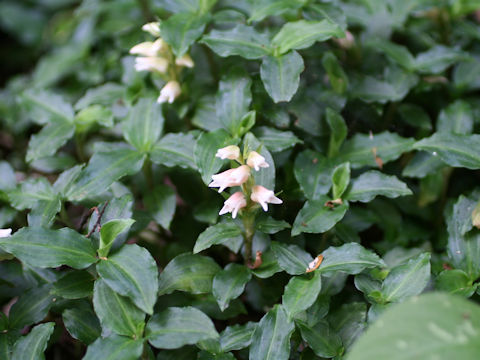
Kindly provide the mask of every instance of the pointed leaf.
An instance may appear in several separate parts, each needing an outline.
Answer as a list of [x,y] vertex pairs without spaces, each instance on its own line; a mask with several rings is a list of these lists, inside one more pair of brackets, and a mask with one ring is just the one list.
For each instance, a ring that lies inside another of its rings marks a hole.
[[99,321],[92,309],[89,303],[83,301],[75,304],[75,306],[62,312],[62,317],[65,327],[72,337],[81,341],[86,344],[89,344],[96,340],[101,334],[101,329]]
[[174,190],[170,187],[166,185],[161,184],[157,184],[152,192],[147,195],[144,199],[145,205],[147,209],[151,214],[151,215],[156,222],[161,225],[164,229],[169,230],[170,224],[173,218],[175,213],[176,207],[177,196]]
[[181,57],[187,52],[189,48],[203,33],[208,17],[206,16],[199,16],[199,14],[195,12],[181,12],[173,15],[166,20],[161,22],[161,33],[162,37],[171,47],[176,57]]
[[132,339],[124,336],[120,336],[115,334],[112,334],[104,338],[99,338],[87,348],[86,354],[82,360],[137,360],[142,355],[143,347],[143,339]]
[[87,271],[72,271],[67,273],[61,278],[53,284],[53,288],[51,291],[52,295],[60,296],[66,299],[78,299],[91,296],[93,292],[94,277]]
[[223,311],[228,307],[230,300],[235,299],[243,293],[245,286],[251,279],[251,271],[245,266],[231,263],[226,266],[224,270],[218,272],[213,279],[212,292],[213,295],[216,299],[221,310]]
[[38,133],[32,136],[30,140],[26,158],[26,162],[31,162],[41,158],[47,157],[55,154],[58,149],[62,146],[74,135],[75,127],[71,122],[59,121],[46,126]]
[[306,252],[302,249],[296,245],[287,245],[276,242],[272,242],[271,247],[278,262],[278,263],[282,269],[291,275],[297,275],[304,274],[309,263],[313,260],[311,256]]
[[99,256],[103,257],[107,256],[113,243],[117,236],[126,231],[132,226],[135,220],[131,219],[114,219],[102,224],[100,231],[100,245],[98,251]]
[[223,352],[238,350],[245,348],[249,346],[251,342],[253,333],[257,325],[255,323],[249,322],[247,324],[241,325],[228,326],[220,335],[220,345]]
[[312,306],[320,292],[321,288],[321,276],[320,272],[315,272],[310,274],[292,277],[286,286],[282,298],[282,304],[290,319],[292,319],[297,314],[307,309]]
[[35,326],[28,335],[21,337],[15,344],[13,348],[12,355],[12,359],[45,360],[44,352],[47,347],[47,343],[50,337],[53,332],[55,324],[54,322],[50,322]]
[[195,139],[191,134],[175,133],[169,133],[160,140],[153,148],[150,154],[152,163],[159,164],[169,167],[179,166],[185,168],[196,169],[194,158]]
[[348,186],[350,182],[350,163],[347,162],[340,165],[335,168],[332,174],[332,187],[333,199],[341,198]]
[[343,351],[342,343],[341,339],[331,327],[326,320],[321,320],[311,327],[304,323],[298,321],[297,325],[301,331],[301,335],[303,339],[315,353],[318,356],[326,358],[332,358],[340,355]]
[[309,150],[305,150],[297,156],[294,165],[294,174],[296,179],[307,198],[313,200],[320,198],[323,195],[327,194],[331,186],[331,177],[333,170],[333,166],[328,159],[319,153]]
[[27,325],[31,325],[44,319],[48,313],[48,312],[54,301],[54,296],[50,294],[48,285],[43,285],[43,286],[30,289],[20,296],[17,301],[11,308],[9,315],[9,328],[14,329],[21,330]]
[[199,252],[209,248],[213,245],[217,245],[229,241],[243,241],[242,231],[235,223],[231,222],[227,222],[225,223],[220,223],[209,227],[199,235],[194,247],[193,252],[195,254]]

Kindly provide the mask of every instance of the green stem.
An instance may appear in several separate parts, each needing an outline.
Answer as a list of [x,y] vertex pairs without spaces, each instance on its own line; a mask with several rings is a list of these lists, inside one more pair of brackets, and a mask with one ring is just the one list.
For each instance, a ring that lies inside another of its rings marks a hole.
[[244,239],[245,249],[245,264],[247,265],[251,264],[252,248],[253,239],[255,232],[255,214],[251,212],[244,214],[242,219],[245,231],[243,235]]
[[78,159],[82,162],[86,162],[86,157],[83,149],[84,147],[84,137],[85,137],[83,133],[80,133],[76,132],[75,135],[75,141],[76,151]]
[[151,190],[155,189],[154,188],[153,173],[152,168],[152,164],[149,158],[147,158],[144,163],[142,170],[148,187]]

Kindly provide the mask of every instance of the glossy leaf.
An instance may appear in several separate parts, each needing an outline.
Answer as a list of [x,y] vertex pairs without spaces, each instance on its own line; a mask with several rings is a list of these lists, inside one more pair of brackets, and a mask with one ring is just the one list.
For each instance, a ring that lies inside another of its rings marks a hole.
[[213,278],[221,269],[214,260],[208,257],[186,253],[179,255],[168,264],[160,275],[159,282],[159,295],[168,294],[176,290],[188,292],[195,294],[206,293],[211,292],[212,286]]
[[311,256],[306,252],[299,247],[295,245],[287,245],[276,242],[272,242],[271,246],[274,254],[281,268],[291,275],[299,275],[305,273],[307,267],[309,262],[313,260]]
[[235,223],[231,222],[227,222],[225,223],[220,223],[209,227],[199,235],[195,244],[193,251],[194,254],[209,248],[213,245],[223,244],[223,243],[232,241],[239,242],[243,241],[242,231]]
[[104,338],[100,337],[87,348],[86,354],[83,358],[83,360],[95,360],[99,359],[110,360],[136,360],[141,356],[143,349],[143,339],[134,339],[114,334],[112,334]]
[[240,350],[249,346],[252,340],[252,336],[255,329],[257,325],[249,321],[247,324],[241,325],[228,326],[220,335],[220,345],[223,352],[233,351],[236,350]]
[[328,125],[330,129],[330,136],[328,148],[328,157],[333,157],[337,155],[339,150],[343,143],[347,135],[348,130],[344,120],[342,116],[338,113],[330,108],[327,108],[326,113],[326,120]]
[[72,271],[65,274],[64,276],[54,283],[51,292],[53,295],[60,296],[66,299],[78,299],[91,296],[93,292],[94,277],[87,271]]
[[348,78],[346,74],[335,56],[332,52],[326,52],[322,58],[322,64],[326,71],[328,75],[328,79],[334,91],[339,94],[344,94],[348,86]]
[[326,320],[321,320],[311,327],[301,322],[297,323],[297,325],[300,329],[303,340],[310,346],[317,356],[328,358],[332,358],[339,355],[343,352],[342,342],[341,339],[330,326]]
[[72,106],[64,100],[62,96],[42,90],[36,89],[32,89],[24,92],[21,99],[24,106],[26,106],[32,119],[39,123],[43,124],[53,122],[59,122],[73,123],[74,113]]
[[297,91],[300,80],[300,75],[304,69],[304,63],[302,57],[295,51],[290,52],[279,56],[268,56],[263,59],[260,70],[261,78],[267,92],[274,101],[276,103],[284,101],[286,102],[290,101]]
[[21,330],[27,325],[31,325],[44,319],[54,302],[54,296],[50,294],[48,285],[44,285],[39,287],[33,288],[27,291],[20,296],[15,304],[11,308],[9,314],[9,327],[12,329]]
[[144,200],[148,211],[151,213],[153,219],[165,229],[169,230],[170,224],[175,214],[176,206],[177,196],[174,190],[170,187],[166,185],[161,184],[157,184],[154,190],[146,196]]
[[321,276],[319,272],[315,272],[314,274],[310,275],[295,276],[291,278],[287,285],[286,285],[282,299],[283,306],[289,317],[292,318],[296,315],[312,306],[320,292],[321,288]]
[[303,142],[290,131],[280,131],[270,127],[262,126],[264,127],[256,127],[253,132],[260,142],[265,145],[270,152],[279,152],[295,146],[297,144],[301,143]]
[[22,337],[17,341],[13,347],[12,354],[12,359],[25,359],[40,360],[45,359],[44,352],[47,347],[47,343],[54,330],[55,322],[49,322],[47,323],[41,324],[34,327],[28,335]]
[[54,155],[58,149],[62,146],[73,136],[75,129],[74,125],[71,122],[61,121],[47,125],[38,133],[32,136],[28,148],[26,159],[29,162],[45,157]]
[[173,15],[161,23],[161,30],[162,38],[171,46],[176,57],[181,57],[187,52],[189,48],[203,33],[208,18],[205,16],[200,16],[196,13],[181,12]]
[[199,310],[192,307],[178,308],[180,307],[171,307],[159,313],[154,315],[149,321],[146,328],[146,336],[148,340],[154,347],[168,349],[172,349],[179,348],[188,344],[194,344],[202,340],[219,338],[211,319]]
[[437,131],[443,133],[450,133],[467,135],[472,133],[474,124],[474,119],[473,110],[468,102],[458,100],[451,104],[443,110],[440,113],[437,120]]
[[330,161],[320,154],[309,150],[305,150],[297,156],[294,165],[294,174],[296,179],[307,198],[313,200],[318,199],[327,194],[331,186],[331,177],[333,170],[333,166]]
[[472,284],[472,281],[468,275],[463,271],[459,269],[454,269],[450,270],[444,270],[437,276],[435,286],[437,290],[468,297],[472,296],[478,286],[477,284]]
[[135,220],[131,219],[116,219],[105,222],[102,226],[100,230],[100,245],[98,251],[99,256],[103,257],[107,256],[113,243],[117,236],[126,231],[132,226]]
[[81,341],[86,344],[89,344],[95,341],[101,334],[101,329],[99,321],[92,309],[90,304],[86,302],[77,302],[74,307],[65,310],[62,314],[63,322],[67,330],[72,337]]
[[230,300],[235,299],[243,293],[245,286],[251,279],[251,273],[248,267],[232,263],[226,266],[224,270],[217,272],[213,279],[212,290],[213,297],[215,297],[221,310],[223,311],[228,307]]
[[131,298],[134,303],[141,309],[149,314],[153,314],[153,306],[157,300],[158,280],[158,271],[155,260],[147,250],[135,244],[123,246],[119,251],[111,255],[105,260],[101,260],[97,265],[97,271],[101,277],[111,289],[124,296]]
[[160,164],[169,167],[178,166],[184,168],[196,169],[194,158],[195,139],[191,134],[175,133],[169,133],[160,140],[153,148],[150,154],[151,161],[156,164]]
[[95,251],[90,240],[71,229],[65,228],[58,230],[51,230],[47,229],[26,227],[21,229],[12,236],[0,239],[0,248],[14,255],[21,260],[33,266],[44,268],[49,267],[57,267],[61,265],[66,265],[78,269],[83,269],[96,262]]
[[347,162],[336,167],[332,174],[332,190],[333,198],[336,199],[341,198],[343,194],[347,188],[350,182],[350,164]]

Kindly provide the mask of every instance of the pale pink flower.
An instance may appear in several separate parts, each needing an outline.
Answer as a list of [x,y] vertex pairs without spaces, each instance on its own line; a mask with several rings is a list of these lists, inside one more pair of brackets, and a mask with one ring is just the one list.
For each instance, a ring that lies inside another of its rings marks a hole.
[[334,40],[339,44],[339,46],[345,49],[350,49],[355,43],[355,39],[352,33],[348,31],[345,32],[346,36],[343,38],[338,38]]
[[166,44],[165,43],[162,39],[158,39],[154,42],[143,42],[138,44],[134,46],[129,50],[130,54],[139,55],[147,57],[154,57],[158,55],[160,51],[164,48]]
[[160,35],[160,23],[158,22],[151,22],[147,23],[142,26],[142,30],[149,33],[154,36],[159,37]]
[[137,57],[135,60],[135,67],[136,71],[157,71],[161,73],[165,73],[167,71],[168,67],[168,63],[166,59],[159,57]]
[[0,229],[0,238],[7,237],[9,237],[11,235],[12,229],[8,228],[6,229]]
[[158,103],[162,103],[167,102],[171,104],[181,93],[181,90],[180,85],[177,81],[171,80],[173,81],[170,81],[163,87],[157,100]]
[[283,201],[275,196],[273,191],[259,185],[255,185],[253,188],[251,196],[251,200],[260,204],[264,210],[264,211],[268,211],[268,207],[267,203],[277,204],[281,204],[282,202]]
[[247,165],[243,165],[236,168],[228,170],[218,174],[212,175],[212,182],[207,186],[212,187],[219,187],[219,193],[223,191],[226,187],[239,186],[246,182],[250,174],[250,169]]
[[234,145],[231,145],[217,150],[217,152],[215,156],[220,158],[223,160],[225,159],[236,160],[239,158],[240,154],[240,150],[238,146]]
[[254,151],[251,151],[248,156],[247,161],[247,165],[253,168],[257,171],[259,171],[261,167],[262,168],[268,168],[269,164],[265,161],[265,158],[258,153]]
[[175,64],[178,66],[182,66],[190,68],[192,68],[194,67],[194,63],[191,57],[187,54],[186,54],[181,57],[177,58],[176,57]]
[[231,212],[232,214],[232,218],[236,218],[237,214],[240,209],[245,207],[247,203],[244,195],[242,192],[238,191],[239,192],[236,192],[227,199],[224,203],[224,205],[220,211],[219,215],[227,214],[225,213]]

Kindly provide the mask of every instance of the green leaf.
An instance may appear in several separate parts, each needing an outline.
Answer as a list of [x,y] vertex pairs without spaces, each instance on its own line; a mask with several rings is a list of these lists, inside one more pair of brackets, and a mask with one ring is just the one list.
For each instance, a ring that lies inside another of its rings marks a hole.
[[338,335],[330,326],[326,320],[320,320],[312,327],[302,322],[296,322],[300,330],[302,338],[314,352],[318,356],[325,358],[332,358],[336,356],[340,356],[343,352],[343,348],[341,339]]
[[399,45],[389,41],[377,39],[376,40],[368,42],[368,45],[383,52],[390,60],[406,69],[406,70],[413,71],[415,67],[415,59],[406,46]]
[[257,268],[252,271],[254,275],[262,279],[271,277],[274,274],[283,270],[280,266],[274,253],[271,247],[270,249],[262,253],[262,262],[261,266]]
[[208,257],[186,253],[176,257],[168,264],[160,275],[159,284],[159,295],[168,294],[176,290],[188,292],[195,294],[208,293],[211,291],[213,278],[220,268],[214,260]]
[[106,284],[104,280],[100,278],[95,281],[93,300],[94,309],[104,330],[109,330],[119,335],[123,335],[135,338],[142,335],[145,324],[145,313],[134,305],[129,298],[122,296],[115,292]]
[[238,350],[245,348],[249,346],[251,342],[253,333],[256,327],[256,324],[252,322],[249,322],[243,325],[239,325],[227,326],[224,331],[220,335],[220,345],[223,352]]
[[335,24],[327,20],[315,21],[300,20],[298,21],[286,23],[275,36],[272,40],[272,45],[280,55],[287,52],[291,49],[303,49],[309,47],[318,41],[324,41],[334,36],[337,37],[343,37],[344,35],[343,31]]
[[280,243],[276,242],[272,242],[271,247],[280,267],[290,275],[297,275],[304,274],[309,263],[313,260],[311,256],[306,252],[302,249],[296,245],[287,245]]
[[114,103],[120,99],[122,99],[126,90],[124,86],[119,84],[109,82],[96,87],[91,88],[87,90],[83,96],[75,103],[75,110],[81,110],[95,104],[107,106],[110,106]]
[[48,341],[53,332],[55,324],[54,322],[49,322],[42,324],[38,325],[33,328],[28,335],[19,338],[13,347],[12,355],[11,359],[18,359],[43,360],[45,359],[44,352],[46,350]]
[[326,196],[322,196],[317,200],[311,200],[307,201],[297,215],[294,222],[292,230],[292,236],[296,236],[302,233],[323,233],[329,230],[343,218],[349,206],[346,202],[340,205],[336,205],[332,208],[326,205],[326,203],[330,199]]
[[290,101],[297,91],[300,81],[300,75],[304,69],[304,63],[302,57],[295,51],[290,52],[279,56],[267,56],[263,58],[262,64],[260,70],[261,78],[267,92],[274,101],[275,103],[282,102],[286,102]]
[[87,267],[96,262],[95,251],[90,240],[73,230],[68,228],[64,228],[59,230],[26,227],[19,230],[13,236],[0,239],[0,248],[14,255],[22,261],[32,266],[44,268],[49,267],[57,267],[61,265],[67,265],[76,269],[82,269]]
[[249,22],[253,22],[260,21],[269,16],[277,16],[282,14],[285,12],[297,9],[301,7],[305,2],[301,0],[264,0],[257,2],[253,2],[253,7],[250,15]]
[[45,126],[40,132],[32,136],[29,143],[29,146],[26,157],[26,162],[31,162],[44,157],[54,155],[58,149],[66,143],[73,135],[76,127],[70,122],[62,121],[58,121]]
[[57,122],[69,123],[72,124],[74,119],[74,112],[72,106],[64,100],[61,96],[44,90],[35,89],[31,89],[24,92],[21,96],[21,101],[22,105],[27,111],[31,119],[38,123],[43,124]]
[[282,220],[276,220],[271,217],[265,217],[267,218],[262,218],[258,219],[257,217],[255,225],[256,229],[264,233],[270,234],[274,234],[278,232],[291,227],[286,221]]
[[291,319],[296,315],[312,306],[320,292],[321,288],[321,274],[318,272],[314,272],[313,274],[309,274],[292,277],[286,286],[282,298],[282,304],[290,319]]
[[264,144],[270,152],[279,152],[295,146],[296,144],[303,143],[299,138],[295,136],[293,132],[287,131],[281,131],[274,128],[269,127],[265,126],[257,127],[252,131],[260,142]]
[[101,329],[99,321],[92,309],[89,303],[83,301],[81,302],[77,302],[74,307],[63,311],[62,316],[63,322],[67,330],[72,337],[81,341],[86,344],[89,344],[95,341],[101,334]]
[[473,295],[478,286],[478,283],[472,285],[472,281],[466,272],[462,270],[458,269],[453,269],[451,270],[445,270],[440,273],[436,279],[435,288],[438,290],[455,294],[462,296],[469,297]]
[[326,120],[328,125],[330,129],[330,135],[328,147],[328,157],[331,158],[336,156],[345,139],[347,135],[348,129],[342,116],[337,112],[330,108],[326,108]]
[[60,296],[66,299],[78,299],[91,296],[93,292],[94,277],[87,271],[70,271],[57,281],[53,285],[51,292],[52,295]]
[[158,281],[158,271],[156,263],[152,256],[146,249],[134,244],[130,245],[125,245],[117,252],[111,255],[105,260],[101,260],[97,265],[97,271],[101,277],[111,289],[120,294],[129,297],[141,309],[149,314],[153,314],[153,307],[157,299]]
[[218,91],[216,97],[216,114],[226,130],[229,131],[232,136],[240,136],[239,131],[241,127],[243,117],[248,111],[252,99],[251,90],[251,80],[244,71],[235,69],[220,80]]
[[348,78],[335,55],[331,52],[326,52],[322,58],[322,64],[326,71],[328,76],[329,81],[333,90],[338,94],[344,94],[348,87]]
[[473,132],[474,122],[474,117],[473,110],[468,102],[461,100],[457,100],[448,106],[443,110],[440,113],[437,120],[437,132],[442,133],[451,133],[463,135],[471,134]]
[[321,273],[341,271],[351,274],[357,274],[361,272],[365,269],[377,267],[384,267],[386,266],[382,259],[380,259],[378,255],[371,251],[366,249],[357,243],[351,242],[338,247],[330,247],[322,253],[324,257],[323,261],[318,269]]
[[226,131],[222,129],[220,129],[213,131],[204,133],[199,137],[194,150],[195,163],[202,176],[204,183],[208,185],[212,180],[211,176],[217,172],[221,168],[225,161],[218,158],[215,155],[218,149],[222,148],[228,145],[232,145],[234,142]]
[[423,253],[418,256],[408,261],[408,262],[393,268],[385,279],[382,286],[381,292],[386,302],[401,302],[410,297],[421,293],[424,289],[430,279],[430,253]]
[[265,158],[265,161],[269,164],[269,168],[263,168],[259,171],[252,170],[253,176],[257,185],[261,185],[269,189],[274,190],[275,184],[275,166],[273,158],[269,151],[263,145],[253,134],[249,132],[245,136],[243,142],[244,148],[251,150],[256,151]]
[[403,170],[402,175],[406,177],[423,178],[430,174],[434,174],[437,173],[445,167],[446,167],[445,163],[435,156],[428,152],[420,151],[415,154],[412,159]]
[[456,167],[463,167],[474,170],[476,169],[480,169],[480,149],[478,145],[480,142],[480,135],[462,135],[442,133],[436,133],[428,138],[423,139],[413,145],[413,148],[430,152],[435,156],[438,156],[442,161],[451,166]]
[[102,224],[100,231],[100,245],[98,251],[99,257],[106,257],[108,254],[113,243],[117,236],[126,231],[128,231],[135,221],[136,220],[130,219],[115,219],[106,222]]
[[269,55],[271,51],[268,37],[263,34],[258,32],[252,27],[246,26],[242,24],[237,24],[234,28],[227,30],[212,30],[209,34],[202,37],[201,43],[203,43],[210,47],[214,52],[223,57],[238,55],[247,59],[258,59],[264,56]]
[[32,209],[27,216],[28,222],[29,227],[43,227],[47,228],[51,226],[57,214],[61,209],[61,200],[57,198],[53,200],[47,201],[38,201]]
[[67,193],[66,195],[69,200],[77,201],[100,194],[107,190],[114,182],[125,176],[134,174],[140,171],[144,161],[145,156],[137,151],[129,149],[119,149],[106,152],[96,152],[90,159],[89,163],[82,171],[77,180]]
[[160,140],[153,148],[150,154],[151,161],[156,164],[160,164],[169,167],[178,166],[184,168],[189,168],[195,170],[196,168],[194,160],[194,155],[195,139],[191,134],[177,133],[169,133]]
[[169,230],[171,222],[173,218],[175,213],[176,207],[177,196],[174,190],[170,187],[166,185],[161,184],[157,184],[152,192],[145,196],[144,200],[146,208],[150,213],[153,219],[165,229]]
[[223,243],[228,241],[241,242],[243,239],[242,235],[242,231],[235,223],[231,222],[227,222],[223,223],[220,223],[209,227],[199,235],[195,244],[193,251],[194,254],[209,248],[213,245],[223,244]]
[[428,132],[432,130],[432,126],[431,121],[429,116],[423,108],[417,105],[412,104],[408,103],[402,103],[398,108],[398,112],[402,120],[407,124],[413,127],[423,131],[424,130]]
[[57,197],[51,185],[46,178],[41,177],[36,179],[28,179],[21,183],[19,187],[8,191],[8,197],[11,205],[18,210],[22,210],[35,207],[39,201],[54,201]]
[[199,14],[194,12],[185,12],[183,13],[178,13],[173,15],[166,20],[161,22],[161,33],[162,37],[171,47],[176,57],[181,57],[187,52],[189,48],[203,33],[205,27],[208,20],[208,16],[199,16]]
[[259,322],[252,336],[252,341],[250,349],[250,359],[259,360],[285,360],[289,359],[290,351],[290,338],[295,328],[294,322],[289,321],[286,313],[282,306],[276,304],[273,309],[268,312]]
[[374,151],[384,164],[397,159],[403,153],[411,150],[414,143],[414,139],[400,137],[399,135],[388,132],[383,132],[371,136],[364,134],[357,134],[345,142],[339,151],[338,162],[344,162],[349,161],[352,168],[359,168],[364,166],[377,167],[375,160]]
[[198,309],[191,307],[180,308],[178,307],[171,307],[159,313],[154,315],[149,321],[146,328],[146,336],[151,345],[157,348],[172,349],[179,348],[188,344],[194,344],[202,340],[219,338],[211,319]]
[[369,202],[379,195],[385,196],[391,198],[395,198],[401,196],[411,195],[412,193],[405,183],[401,182],[397,177],[386,175],[375,170],[371,170],[364,173],[351,181],[350,185],[345,195],[345,199],[352,201]]
[[223,128],[222,124],[216,116],[215,100],[215,96],[206,94],[206,95],[201,97],[196,104],[195,109],[195,113],[192,119],[192,124],[204,130],[211,132]]
[[104,338],[99,338],[87,348],[86,354],[82,360],[96,360],[100,359],[105,360],[137,360],[142,355],[144,339],[134,339],[114,334],[112,334]]
[[341,198],[343,194],[347,188],[350,182],[350,163],[347,162],[337,166],[334,170],[332,176],[332,190],[333,198],[336,199]]
[[348,360],[364,360],[373,358],[394,360],[425,359],[434,357],[439,360],[445,360],[454,358],[469,359],[475,359],[478,355],[478,333],[480,329],[480,308],[476,304],[456,296],[439,293],[429,293],[388,308],[379,318],[355,343],[349,354]]
[[331,177],[333,170],[333,166],[329,160],[319,153],[309,150],[305,150],[296,157],[294,165],[294,174],[296,179],[307,198],[311,200],[316,200],[327,194],[331,186]]
[[27,291],[20,296],[15,304],[11,308],[9,314],[9,325],[10,329],[22,330],[26,325],[31,325],[44,319],[47,315],[50,308],[53,304],[54,296],[50,294],[48,285],[45,285],[33,288]]
[[162,132],[164,123],[164,119],[161,111],[161,107],[154,98],[141,98],[130,110],[127,118],[123,125],[123,134],[125,139],[140,152],[147,152],[151,150],[153,146],[158,140]]
[[245,266],[232,263],[226,266],[224,270],[219,271],[213,278],[212,291],[213,296],[215,297],[221,310],[223,311],[228,307],[230,300],[235,299],[243,293],[245,286],[251,279],[251,271]]
[[415,68],[418,72],[422,73],[431,74],[435,74],[440,73],[445,70],[450,66],[462,60],[468,59],[467,54],[460,50],[453,48],[449,48],[441,45],[437,45],[422,53],[418,54],[415,60]]

